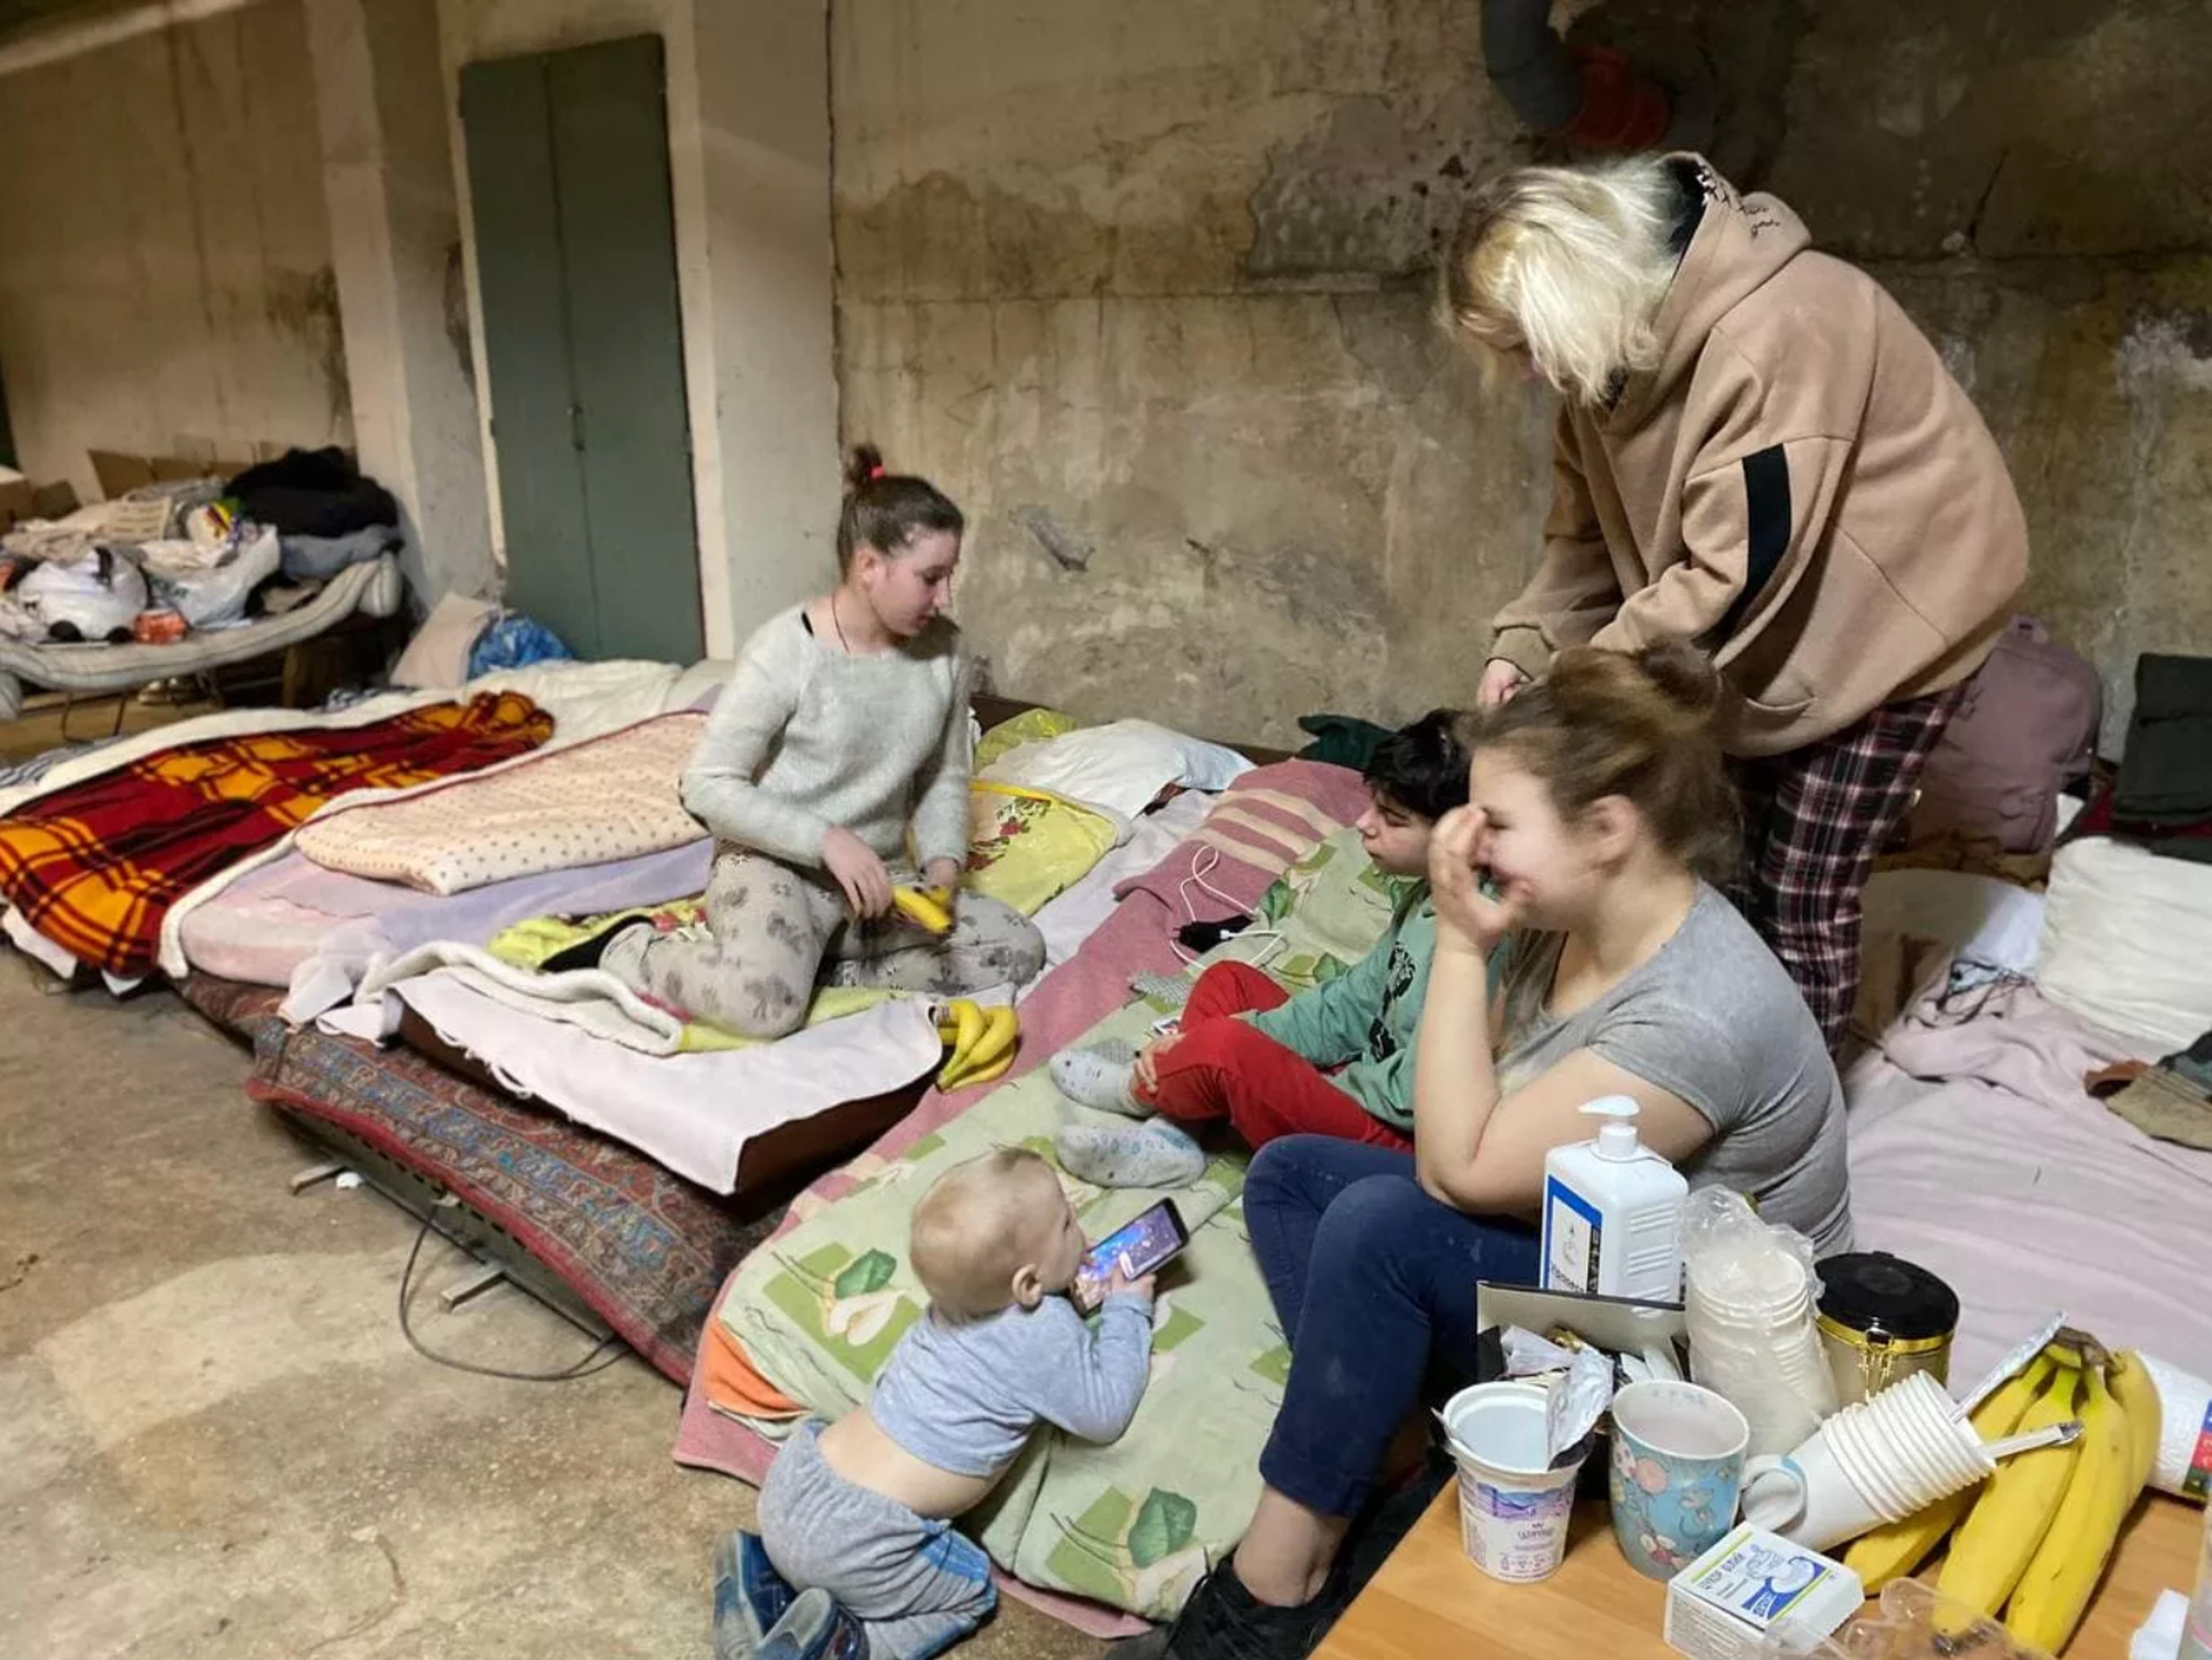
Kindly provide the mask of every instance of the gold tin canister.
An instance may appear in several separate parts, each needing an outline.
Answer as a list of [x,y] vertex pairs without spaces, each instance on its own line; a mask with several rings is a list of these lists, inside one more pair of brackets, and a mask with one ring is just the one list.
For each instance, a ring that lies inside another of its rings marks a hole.
[[1944,1281],[1919,1266],[1886,1253],[1849,1253],[1822,1260],[1816,1267],[1823,1289],[1819,1303],[1818,1327],[1841,1406],[1858,1402],[1917,1371],[1930,1371],[1939,1383],[1948,1383],[1948,1365],[1960,1308],[1958,1297]]

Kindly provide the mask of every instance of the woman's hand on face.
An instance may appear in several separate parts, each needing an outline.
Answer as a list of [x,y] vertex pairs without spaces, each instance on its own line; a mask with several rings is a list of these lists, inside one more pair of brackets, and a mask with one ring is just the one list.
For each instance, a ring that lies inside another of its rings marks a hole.
[[1429,879],[1439,923],[1438,950],[1453,949],[1486,958],[1517,922],[1522,894],[1510,886],[1500,897],[1492,897],[1483,891],[1476,860],[1486,821],[1482,809],[1471,806],[1454,809],[1439,820],[1432,832],[1429,852]]
[[862,918],[878,918],[890,911],[892,885],[890,873],[883,860],[854,833],[841,826],[831,826],[824,835],[822,851],[823,863],[842,890],[855,916]]
[[1486,665],[1478,686],[1476,696],[1478,707],[1485,708],[1496,707],[1507,702],[1528,683],[1530,677],[1513,663],[1503,659],[1492,659]]

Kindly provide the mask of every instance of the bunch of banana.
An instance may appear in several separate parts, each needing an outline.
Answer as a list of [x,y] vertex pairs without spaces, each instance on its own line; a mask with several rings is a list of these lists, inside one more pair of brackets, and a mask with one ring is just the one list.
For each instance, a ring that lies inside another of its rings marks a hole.
[[954,921],[950,909],[951,894],[945,890],[936,888],[926,889],[901,885],[892,889],[892,901],[895,910],[911,922],[933,934],[941,935],[949,932]]
[[1985,1442],[2080,1420],[2081,1434],[2070,1443],[2040,1447],[2010,1458],[1978,1489],[1949,1496],[1910,1518],[1877,1529],[1853,1543],[1844,1558],[1872,1593],[1890,1579],[1911,1572],[1948,1535],[1950,1547],[1936,1583],[1956,1625],[1972,1614],[2002,1617],[2014,1639],[2056,1656],[2073,1636],[2150,1470],[2159,1440],[2159,1401],[2146,1369],[2132,1352],[2108,1353],[2086,1334],[2068,1328],[1977,1408],[1970,1420]]
[[1012,1006],[994,1006],[986,1011],[970,1000],[957,999],[947,1005],[939,1026],[940,1036],[951,1051],[937,1079],[939,1089],[963,1088],[995,1080],[1011,1067],[1018,1049],[1018,1018]]

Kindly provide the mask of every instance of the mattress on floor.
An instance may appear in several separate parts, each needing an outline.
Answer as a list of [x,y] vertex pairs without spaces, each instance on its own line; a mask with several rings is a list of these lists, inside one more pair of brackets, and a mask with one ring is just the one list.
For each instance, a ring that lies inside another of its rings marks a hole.
[[1924,1266],[1953,1286],[1963,1305],[1951,1361],[1954,1384],[1966,1388],[2046,1314],[2058,1310],[2112,1347],[2137,1347],[2201,1376],[2212,1377],[2212,1305],[2203,1295],[2203,1264],[2212,1258],[2212,1153],[2151,1138],[2085,1091],[2084,1074],[2118,1060],[2148,1058],[2148,1047],[2094,1028],[2021,982],[1922,1003],[1885,1032],[1878,1047],[1846,1073],[1852,1201],[1857,1247],[1890,1252]]
[[[181,994],[202,1013],[252,1043],[256,1058],[246,1092],[254,1099],[328,1122],[367,1140],[387,1156],[483,1212],[560,1277],[654,1367],[680,1383],[689,1377],[711,1299],[727,1271],[771,1230],[781,1212],[766,1190],[741,1202],[720,1199],[624,1146],[552,1113],[464,1079],[422,1054],[289,1026],[276,1012],[281,993],[194,975],[180,983]],[[877,1117],[848,1128],[857,1138],[902,1114],[918,1091],[872,1106]]]
[[[423,1022],[401,1027],[402,1045],[383,1048],[307,1026],[295,1031],[277,1012],[283,992],[195,972],[179,983],[183,996],[204,1015],[252,1043],[256,1060],[246,1092],[255,1099],[338,1126],[484,1213],[547,1266],[657,1369],[680,1384],[690,1378],[711,1301],[730,1271],[774,1230],[792,1187],[881,1137],[911,1110],[925,1084],[853,1102],[750,1140],[738,1165],[739,1198],[725,1198],[684,1180],[626,1145],[493,1086],[477,1062],[447,1048]],[[1195,820],[1206,798],[1185,798],[1133,836],[1127,858],[1118,850],[1036,918],[1057,952],[1074,953],[1083,937],[1110,919],[1097,898],[1132,873],[1132,860],[1158,859],[1163,838]]]
[[[1002,1088],[1023,1077],[1132,998],[1131,976],[1145,972],[1174,976],[1185,967],[1175,953],[1174,932],[1192,915],[1215,920],[1255,906],[1275,880],[1331,834],[1352,824],[1367,803],[1367,793],[1357,773],[1312,762],[1288,761],[1263,766],[1239,779],[1211,805],[1203,819],[1149,870],[1116,881],[1115,910],[1063,964],[1040,981],[1022,1001],[1022,1049]],[[818,1212],[872,1178],[984,1098],[987,1091],[931,1091],[860,1157],[819,1178],[794,1201],[783,1226]],[[758,1482],[774,1448],[745,1425],[716,1413],[696,1371],[675,1451],[678,1461]],[[1199,892],[1187,883],[1195,862],[1218,897]]]

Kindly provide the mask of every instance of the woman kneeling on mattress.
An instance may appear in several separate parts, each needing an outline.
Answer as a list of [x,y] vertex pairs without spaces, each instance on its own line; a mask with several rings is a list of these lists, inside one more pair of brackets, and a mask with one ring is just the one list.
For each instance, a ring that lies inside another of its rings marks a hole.
[[[1255,1156],[1243,1194],[1247,1224],[1293,1359],[1283,1405],[1261,1460],[1264,1492],[1239,1549],[1199,1588],[1176,1627],[1132,1644],[1133,1651],[1197,1660],[1304,1655],[1340,1610],[1350,1574],[1335,1571],[1350,1524],[1390,1470],[1412,1456],[1430,1371],[1462,1377],[1473,1371],[1477,1280],[1532,1283],[1539,1278],[1536,1213],[1547,1152],[1594,1134],[1583,1104],[1624,1093],[1640,1104],[1639,1134],[1697,1185],[1723,1184],[1751,1197],[1766,1219],[1802,1231],[1823,1256],[1850,1244],[1843,1094],[1820,1029],[1781,964],[1707,878],[1729,868],[1736,814],[1710,724],[1719,687],[1710,663],[1686,645],[1662,643],[1631,654],[1579,647],[1559,653],[1547,679],[1471,719],[1469,805],[1445,817],[1431,838],[1430,873],[1439,929],[1415,1046],[1414,1150],[1407,1152],[1309,1135],[1273,1141]],[[1486,987],[1486,959],[1502,943],[1511,953],[1495,1011]]]
[[[656,1002],[751,1038],[781,1037],[803,1024],[817,983],[952,994],[1029,981],[1042,965],[1045,946],[1035,926],[1000,901],[958,891],[967,850],[971,757],[969,659],[957,626],[943,615],[961,551],[963,517],[955,504],[922,478],[888,474],[873,449],[854,452],[837,532],[838,587],[765,623],[748,641],[683,777],[684,804],[718,839],[704,904],[711,939],[689,939],[635,927],[605,939],[599,965]],[[920,880],[953,915],[950,932],[933,936],[893,912],[893,886],[917,879],[908,859],[909,837]]]

